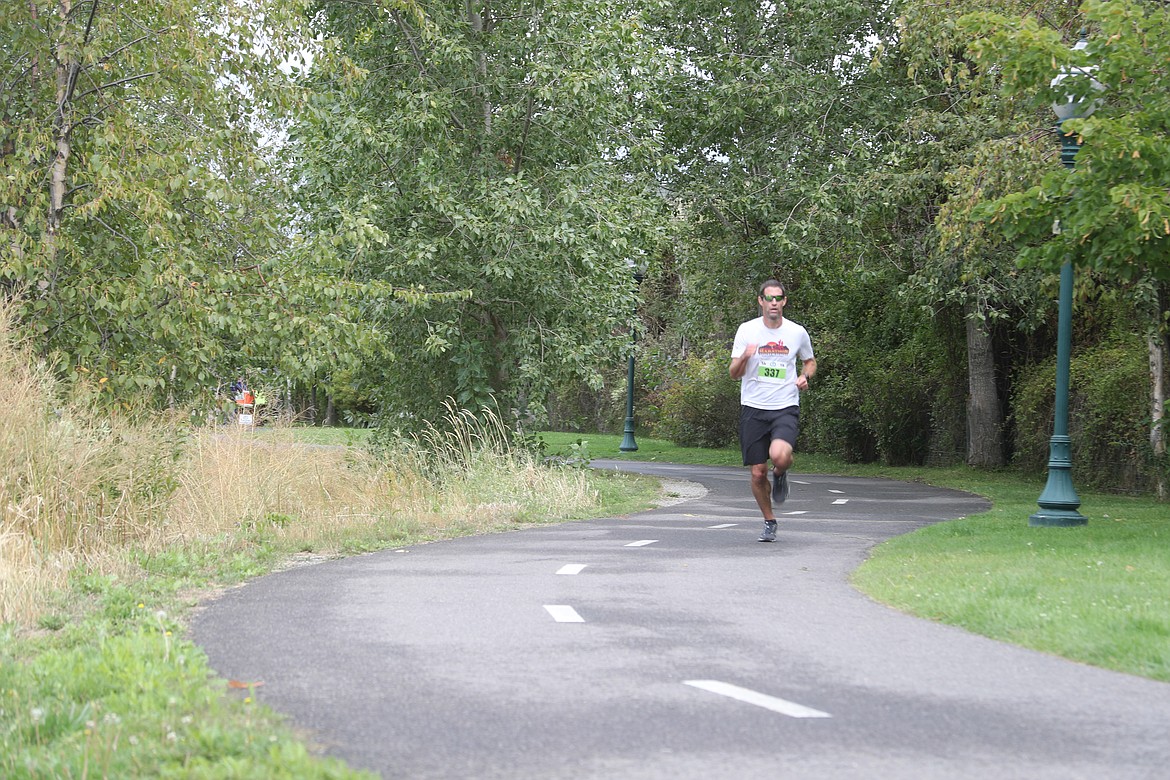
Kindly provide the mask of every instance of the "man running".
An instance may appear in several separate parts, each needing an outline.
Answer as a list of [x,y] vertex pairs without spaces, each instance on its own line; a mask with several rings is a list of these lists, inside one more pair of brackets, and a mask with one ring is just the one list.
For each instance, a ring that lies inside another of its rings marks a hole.
[[[786,295],[783,284],[770,278],[761,285],[758,302],[762,316],[739,325],[733,346],[729,371],[732,378],[741,380],[741,410],[739,433],[744,466],[751,466],[751,489],[766,522],[759,542],[775,542],[777,526],[772,505],[783,503],[789,495],[787,473],[793,462],[793,447],[799,431],[799,393],[808,388],[809,379],[815,374],[817,366],[809,336],[804,327],[783,317]],[[770,459],[772,466],[772,478],[769,486],[767,463]]]

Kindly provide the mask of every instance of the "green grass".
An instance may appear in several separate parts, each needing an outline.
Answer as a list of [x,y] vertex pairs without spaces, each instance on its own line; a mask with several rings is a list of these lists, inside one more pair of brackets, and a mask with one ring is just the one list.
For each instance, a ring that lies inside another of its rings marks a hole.
[[[1042,480],[1026,480],[1009,471],[987,472],[960,466],[945,468],[903,468],[849,464],[826,457],[798,453],[794,471],[876,477],[922,482],[977,493],[990,499],[994,508],[986,513],[934,525],[880,544],[854,575],[854,585],[876,600],[912,614],[961,627],[986,636],[1101,667],[1170,682],[1170,507],[1151,498],[1082,493],[1080,511],[1090,521],[1084,526],[1067,528],[1033,527],[1027,524],[1043,486]],[[621,435],[542,433],[549,454],[565,454],[574,443],[595,458],[740,466],[739,451],[680,448],[661,441],[638,436],[638,452],[620,453]]]
[[1098,666],[1170,682],[1170,529],[1165,505],[1128,497],[1089,495],[1081,511],[1090,519],[1086,526],[1067,528],[1031,527],[1026,523],[1036,499],[1023,500],[1017,488],[1000,495],[992,489],[992,512],[937,525],[885,542],[855,575],[855,585],[874,598],[914,614],[952,624],[983,635]]
[[182,589],[208,581],[169,573],[120,584],[113,578],[85,578],[75,583],[59,616],[42,622],[44,630],[36,634],[18,633],[12,625],[0,626],[0,775],[6,779],[171,777],[176,778],[313,778],[347,780],[374,776],[310,753],[300,736],[252,698],[255,687],[229,692],[228,682],[214,677],[201,650],[184,638],[180,614],[193,603]]
[[619,450],[623,435],[542,432],[537,435],[546,445],[546,455],[571,456],[573,445],[583,446],[588,455],[593,458],[709,465],[741,465],[742,461],[739,450],[730,448],[719,450],[679,447],[668,442],[652,438],[636,437],[638,448],[637,452],[627,453]]

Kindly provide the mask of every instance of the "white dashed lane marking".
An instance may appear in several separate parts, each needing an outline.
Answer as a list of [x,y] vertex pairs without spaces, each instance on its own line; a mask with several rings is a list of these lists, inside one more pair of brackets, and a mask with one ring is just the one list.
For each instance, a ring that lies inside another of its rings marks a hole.
[[575,575],[580,573],[586,566],[586,564],[568,564],[561,567],[556,573],[560,575]]
[[796,510],[794,511],[780,513],[787,516],[793,516],[806,514],[808,510]]
[[738,686],[715,680],[684,680],[684,684],[776,712],[794,718],[832,718],[830,714],[792,702]]
[[726,523],[724,524],[715,525],[707,527],[710,529],[721,529],[734,527],[738,524],[734,523]]
[[653,544],[660,540],[639,540],[641,541],[632,542],[623,546],[630,547],[641,547]]
[[837,499],[832,502],[835,505],[843,505],[848,503],[850,499],[844,498],[842,499]]
[[585,623],[584,619],[571,606],[565,605],[546,605],[544,607],[557,623]]
[[834,489],[829,489],[828,492],[835,494],[843,494],[844,492],[845,491]]

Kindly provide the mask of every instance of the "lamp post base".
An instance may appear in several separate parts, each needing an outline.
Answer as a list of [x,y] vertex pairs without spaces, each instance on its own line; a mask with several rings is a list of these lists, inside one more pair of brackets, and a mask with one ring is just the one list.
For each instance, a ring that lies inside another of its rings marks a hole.
[[638,446],[635,439],[634,432],[634,421],[632,417],[626,418],[623,439],[618,449],[623,452],[633,452],[638,450]]
[[635,358],[632,350],[628,359],[627,374],[627,401],[623,440],[618,449],[623,452],[633,452],[639,450],[634,435],[635,428],[634,413]]
[[1087,519],[1075,510],[1043,509],[1029,516],[1029,525],[1044,527],[1067,527],[1083,525],[1087,524]]
[[1087,524],[1087,519],[1077,511],[1080,505],[1080,500],[1073,485],[1071,475],[1071,443],[1068,435],[1053,435],[1050,440],[1050,454],[1047,483],[1037,502],[1041,510],[1029,516],[1029,526],[1056,526],[1065,527]]

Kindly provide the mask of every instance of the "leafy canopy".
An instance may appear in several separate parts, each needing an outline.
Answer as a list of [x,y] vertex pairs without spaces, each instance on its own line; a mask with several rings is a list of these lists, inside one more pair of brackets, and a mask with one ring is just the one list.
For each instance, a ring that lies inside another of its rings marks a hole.
[[385,388],[384,411],[397,422],[438,414],[447,396],[466,409],[498,402],[537,411],[548,389],[576,377],[597,387],[600,367],[617,364],[628,345],[635,289],[629,263],[645,262],[657,253],[665,205],[650,174],[664,160],[653,126],[640,112],[634,96],[651,91],[658,66],[638,5],[581,0],[570,3],[319,3],[311,20],[316,31],[337,45],[333,56],[316,64],[305,85],[311,96],[290,127],[290,170],[296,179],[306,233],[343,236],[347,273],[357,280],[448,294],[425,308],[420,318],[389,308],[375,314],[397,361],[370,362],[366,382]]
[[[1072,51],[1056,31],[1043,28],[1033,20],[978,13],[963,18],[962,27],[977,37],[970,51],[988,72],[995,68],[1009,94],[1033,94],[1037,103],[1055,101],[1060,97],[1048,84],[1063,69],[1092,66],[1094,77],[1105,86],[1104,102],[1090,117],[1065,121],[1062,131],[1076,134],[1082,143],[1073,173],[1056,167],[1037,185],[1003,196],[981,207],[980,213],[1022,247],[1020,262],[1053,269],[1069,259],[1077,266],[1128,282],[1148,276],[1170,281],[1170,67],[1170,10],[1165,5],[1129,0],[1090,0],[1081,7],[1090,34],[1084,51]],[[1061,93],[1070,89],[1086,99],[1095,98],[1087,78],[1070,79],[1061,85]]]
[[286,208],[286,185],[274,171],[263,138],[273,130],[266,123],[292,101],[291,83],[281,68],[303,51],[297,3],[235,0],[141,0],[134,2],[8,2],[0,23],[0,286],[19,301],[19,315],[34,342],[60,373],[88,379],[104,398],[121,402],[181,400],[205,394],[243,370],[262,367],[292,378],[313,372],[315,365],[351,362],[376,347],[377,335],[361,325],[357,303],[363,290],[320,274],[317,266],[292,261],[304,258]]

